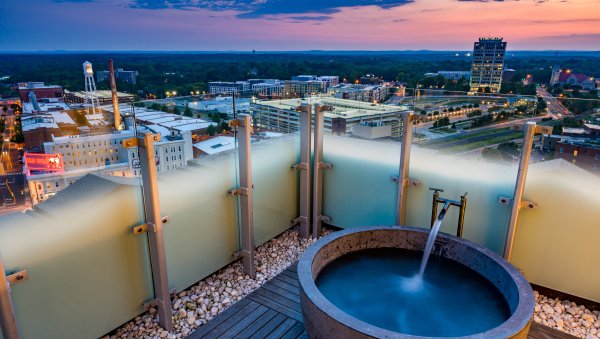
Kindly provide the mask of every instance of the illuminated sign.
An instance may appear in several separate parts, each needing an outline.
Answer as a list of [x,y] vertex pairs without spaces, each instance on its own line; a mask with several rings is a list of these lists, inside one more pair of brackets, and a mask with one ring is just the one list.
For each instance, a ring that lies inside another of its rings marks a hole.
[[63,159],[61,154],[52,154],[30,153],[25,153],[25,161],[28,172],[35,171],[58,172],[64,171],[64,164]]

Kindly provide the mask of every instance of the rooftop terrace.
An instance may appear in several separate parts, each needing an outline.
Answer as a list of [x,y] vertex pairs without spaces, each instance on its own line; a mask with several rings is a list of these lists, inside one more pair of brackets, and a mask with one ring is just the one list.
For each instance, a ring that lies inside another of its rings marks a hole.
[[[535,132],[547,131],[533,120],[518,124],[519,138],[526,141],[515,156],[519,162],[495,162],[422,148],[412,140],[413,129],[406,130],[403,143],[391,140],[374,141],[322,134],[322,114],[317,112],[312,133],[308,133],[306,116],[300,132],[250,143],[251,118],[243,115],[236,120],[236,139],[231,150],[189,161],[187,167],[158,174],[150,172],[154,162],[151,135],[140,135],[129,146],[139,147],[142,178],[121,178],[90,174],[25,213],[0,214],[0,283],[10,281],[10,287],[0,284],[4,339],[12,339],[16,330],[24,338],[81,338],[128,332],[169,337],[250,336],[295,337],[303,335],[303,319],[299,310],[294,266],[287,268],[315,240],[309,237],[327,226],[337,230],[369,225],[403,225],[430,228],[433,196],[429,188],[443,188],[442,196],[455,199],[469,192],[462,237],[507,258],[533,284],[586,300],[589,308],[600,301],[600,272],[597,268],[600,210],[600,177],[562,159],[545,159],[532,146]],[[320,98],[319,104],[339,103],[340,110],[369,109],[375,112],[399,111],[406,120],[413,116],[396,106],[375,105]],[[598,314],[582,311],[571,318],[582,330],[563,325],[563,329],[581,337],[598,335],[582,323],[587,316],[598,322]],[[529,338],[560,338],[566,335],[534,324]],[[451,208],[440,231],[455,235],[459,211]],[[287,109],[308,102],[295,99],[268,103]],[[555,321],[552,315],[535,322]],[[475,131],[477,139],[489,131]],[[14,321],[5,316],[14,310]],[[560,317],[569,315],[566,305]]]

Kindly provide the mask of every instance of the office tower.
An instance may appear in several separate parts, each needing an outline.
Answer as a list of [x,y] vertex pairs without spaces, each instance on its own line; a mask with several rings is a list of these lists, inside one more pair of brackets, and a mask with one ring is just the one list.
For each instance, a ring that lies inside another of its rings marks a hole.
[[474,43],[473,60],[471,72],[470,89],[472,93],[480,92],[487,93],[496,93],[500,91],[502,80],[504,65],[504,59],[507,43],[503,42],[502,38],[480,38],[479,41]]

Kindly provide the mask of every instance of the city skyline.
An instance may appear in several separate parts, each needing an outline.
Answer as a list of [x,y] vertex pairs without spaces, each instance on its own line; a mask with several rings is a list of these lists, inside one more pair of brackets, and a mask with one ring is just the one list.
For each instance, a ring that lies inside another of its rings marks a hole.
[[597,10],[600,0],[439,0],[382,0],[374,1],[360,0],[342,1],[240,0],[228,1],[184,0],[153,1],[147,0],[31,0],[26,7],[16,0],[9,0],[0,3],[0,11],[10,14],[0,24],[3,33],[0,37],[1,51],[99,51],[103,50],[124,51],[226,51],[343,50],[469,50],[475,40],[482,36],[497,36],[509,41],[509,50],[600,50],[600,17]]

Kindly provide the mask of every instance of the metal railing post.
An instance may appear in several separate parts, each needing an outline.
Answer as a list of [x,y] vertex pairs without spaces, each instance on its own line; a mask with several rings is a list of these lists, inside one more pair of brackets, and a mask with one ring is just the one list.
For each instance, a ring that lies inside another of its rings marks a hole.
[[317,238],[321,235],[322,229],[322,221],[329,221],[328,217],[322,215],[323,203],[323,169],[329,168],[333,165],[323,162],[323,145],[324,123],[324,113],[316,105],[313,105],[314,121],[314,133],[313,168],[313,207],[312,236]]
[[309,105],[306,111],[303,110],[300,114],[300,163],[293,166],[294,169],[300,170],[300,190],[299,195],[300,213],[299,217],[294,220],[294,224],[299,224],[299,233],[302,238],[309,238],[311,234],[310,225],[311,215],[310,211],[311,203],[311,190],[312,186],[311,179],[311,169],[310,165],[311,157],[311,130],[312,112],[313,106]]
[[515,187],[513,198],[511,200],[511,211],[504,249],[504,258],[510,262],[518,219],[520,211],[525,205],[529,205],[529,207],[533,208],[535,204],[530,202],[523,201],[523,196],[529,163],[533,144],[533,140],[536,133],[551,134],[551,128],[547,126],[537,126],[535,122],[528,122],[524,127],[524,138],[522,150]]
[[8,277],[6,275],[1,256],[0,257],[0,327],[3,338],[8,339],[18,339],[19,335],[11,295],[11,288]]
[[134,233],[137,234],[146,231],[148,235],[148,241],[151,260],[151,267],[155,299],[147,305],[157,306],[160,325],[167,331],[173,330],[173,325],[171,313],[171,301],[169,289],[163,230],[163,218],[161,216],[158,189],[157,174],[154,143],[160,140],[160,134],[144,133],[146,134],[139,133],[137,137],[123,140],[124,147],[139,147],[139,153],[140,165],[143,187],[144,206],[146,224],[134,228]]
[[413,112],[402,112],[402,119],[403,124],[402,131],[402,136],[401,153],[398,182],[398,194],[397,199],[396,222],[397,225],[405,225],[406,217],[407,192],[409,181],[409,176],[410,156],[412,141],[412,128]]
[[238,131],[237,135],[238,139],[239,165],[239,179],[240,187],[229,192],[234,195],[239,195],[242,233],[242,247],[243,269],[244,273],[248,274],[251,278],[255,278],[254,241],[253,218],[253,204],[251,156],[251,146],[252,118],[250,115],[243,114],[231,123],[237,127]]

